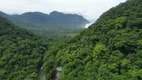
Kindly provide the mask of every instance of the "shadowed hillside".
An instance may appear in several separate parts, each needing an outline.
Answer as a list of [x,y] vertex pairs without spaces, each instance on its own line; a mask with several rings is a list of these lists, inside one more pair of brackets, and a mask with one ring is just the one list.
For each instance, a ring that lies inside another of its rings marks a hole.
[[47,46],[46,42],[45,42],[38,37],[22,28],[16,26],[12,23],[6,19],[2,17],[0,17],[0,80],[40,80],[40,78],[38,74],[39,72],[39,70],[42,64],[42,60],[45,50],[46,52]]

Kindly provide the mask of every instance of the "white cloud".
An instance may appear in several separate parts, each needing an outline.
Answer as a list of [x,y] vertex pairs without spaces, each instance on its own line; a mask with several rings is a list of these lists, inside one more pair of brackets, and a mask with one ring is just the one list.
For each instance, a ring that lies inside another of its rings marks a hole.
[[75,13],[83,15],[84,17],[90,20],[96,20],[102,13],[106,11],[112,7],[117,5],[122,2],[124,2],[127,0],[0,0],[1,4],[0,2],[0,10],[10,14],[14,14],[17,13],[19,14],[30,11],[38,11],[46,13],[50,13],[50,12],[55,10],[58,11],[68,13]]

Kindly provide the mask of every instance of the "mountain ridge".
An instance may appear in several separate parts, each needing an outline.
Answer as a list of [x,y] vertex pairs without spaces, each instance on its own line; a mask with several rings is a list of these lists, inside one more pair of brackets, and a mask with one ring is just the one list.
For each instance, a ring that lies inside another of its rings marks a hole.
[[[43,21],[46,17],[47,22],[48,24],[48,20],[50,23],[50,20],[48,19],[54,20],[52,19],[56,20],[55,19],[59,21],[57,22],[61,21],[64,23],[66,23],[66,21],[70,21],[74,20],[74,22],[83,23],[88,23],[90,22],[83,17],[83,16],[76,14],[62,13],[63,12],[54,11],[48,14],[40,12],[35,11],[37,12],[27,12],[20,15],[19,16],[24,16],[22,17],[27,16],[28,16],[29,19],[30,17],[34,16],[38,18],[42,17],[43,19],[44,17]],[[18,15],[11,15],[13,16],[17,16]],[[62,21],[63,20],[60,19],[66,19]],[[40,19],[41,20],[42,22],[42,19]]]
[[[83,27],[82,28],[84,27],[82,26],[86,24],[90,22],[82,16],[77,14],[66,14],[61,12],[55,11],[52,12],[48,14],[36,11],[34,12],[26,12],[20,15],[18,14],[9,15],[3,12],[1,12],[1,15],[8,18],[9,19],[16,24],[20,25],[21,26],[28,26],[30,25],[23,25],[19,22],[24,22],[22,23],[27,22],[24,24],[28,23],[29,24],[34,24],[36,26],[40,25],[41,28],[43,24],[43,26],[46,26],[48,27],[48,25],[56,24],[56,26],[60,27],[60,25],[64,27],[65,29],[66,27],[64,26],[71,25],[83,25],[79,28]],[[31,27],[33,27],[33,26],[29,26]]]

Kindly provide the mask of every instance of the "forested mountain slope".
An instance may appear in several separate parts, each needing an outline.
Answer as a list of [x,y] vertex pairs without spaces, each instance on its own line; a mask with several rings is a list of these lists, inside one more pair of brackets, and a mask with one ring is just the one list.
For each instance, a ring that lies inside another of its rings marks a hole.
[[42,64],[43,55],[47,48],[47,44],[45,43],[38,37],[29,32],[24,29],[20,28],[21,27],[16,26],[12,23],[6,19],[2,17],[0,17],[0,80],[40,80],[39,74],[38,73]]
[[57,67],[62,67],[61,80],[142,80],[142,0],[128,0],[128,1],[110,9],[110,10],[106,12],[92,25],[87,29],[82,32],[77,36],[70,40],[52,47],[46,54],[44,58],[44,71],[45,69],[47,79],[50,80],[54,79],[55,73]]

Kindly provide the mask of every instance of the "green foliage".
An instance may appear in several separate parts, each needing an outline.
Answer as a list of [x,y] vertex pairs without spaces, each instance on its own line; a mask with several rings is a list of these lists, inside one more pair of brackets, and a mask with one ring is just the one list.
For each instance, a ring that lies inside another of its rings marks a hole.
[[[60,78],[62,80],[141,80],[142,78],[141,70],[142,68],[142,30],[141,24],[142,12],[142,1],[140,0],[128,0],[127,2],[123,3],[122,3],[116,7],[112,8],[108,11],[103,14],[94,24],[87,29],[80,33],[80,35],[76,36],[72,39],[64,42],[49,49],[51,51],[46,53],[47,56],[44,57],[45,70],[47,69],[46,74],[48,74],[47,77],[51,77],[47,79],[50,80],[54,79],[54,77],[48,76],[49,75],[55,76],[55,70],[58,66],[63,68]],[[51,64],[49,66],[49,62],[50,63],[52,63],[52,67]],[[49,74],[49,70],[48,72],[49,69],[51,71]]]
[[42,60],[44,53],[45,52],[47,47],[45,43],[41,39],[37,39],[40,38],[36,36],[31,33],[30,33],[24,29],[18,27],[13,24],[4,18],[2,17],[0,17],[0,80],[34,80],[38,80],[40,79],[39,74],[39,70],[42,64]]
[[95,48],[93,54],[94,52],[93,56],[96,57],[99,55],[103,55],[105,54],[101,54],[107,51],[107,47],[106,49],[105,45],[101,44],[96,44]]

